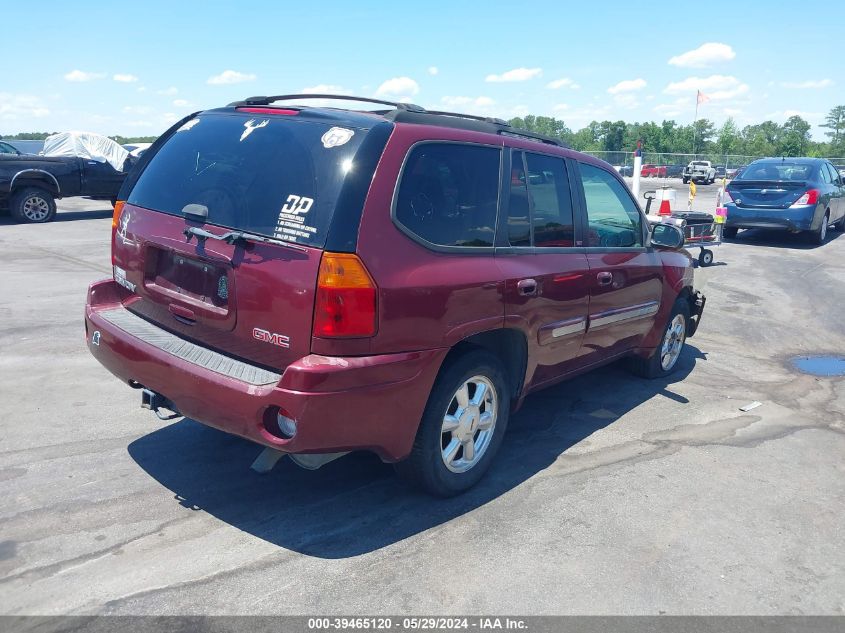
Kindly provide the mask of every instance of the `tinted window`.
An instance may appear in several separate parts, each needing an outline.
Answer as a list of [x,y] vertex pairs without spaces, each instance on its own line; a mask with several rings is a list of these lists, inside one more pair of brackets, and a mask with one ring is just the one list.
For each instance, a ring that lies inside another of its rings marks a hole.
[[405,227],[423,239],[434,244],[446,246],[481,247],[493,246],[498,202],[500,150],[486,147],[448,143],[427,143],[416,147],[411,152],[404,168],[396,202],[396,219]]
[[580,167],[586,204],[589,228],[588,233],[588,247],[629,247],[642,245],[641,216],[632,198],[625,187],[612,175],[604,170],[588,164],[581,163]]
[[810,164],[780,161],[776,163],[771,162],[753,163],[743,170],[742,173],[735,178],[737,180],[768,180],[773,181],[782,180],[786,181],[791,180],[799,181],[812,179],[814,166]]
[[510,189],[508,209],[508,237],[510,246],[531,246],[530,206],[522,152],[513,152],[510,182]]
[[6,143],[0,142],[0,153],[14,154],[18,153],[16,149],[12,146]]
[[526,157],[528,173],[528,187],[534,233],[534,245],[538,247],[574,247],[574,227],[569,184],[564,159],[528,153]]
[[367,130],[334,127],[332,140],[345,139],[342,143],[331,144],[323,140],[332,125],[282,115],[252,116],[241,113],[207,113],[189,121],[164,144],[140,176],[128,197],[128,203],[174,215],[183,215],[183,209],[190,204],[206,206],[208,210],[208,223],[242,230],[317,247],[323,247],[344,178],[356,165],[356,152]]

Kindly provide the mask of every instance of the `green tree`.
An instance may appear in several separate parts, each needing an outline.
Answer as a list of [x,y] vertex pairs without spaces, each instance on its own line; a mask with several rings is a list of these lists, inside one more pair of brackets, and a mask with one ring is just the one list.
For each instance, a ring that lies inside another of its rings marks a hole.
[[783,126],[779,137],[778,150],[777,154],[785,156],[806,156],[810,147],[811,142],[810,133],[811,125],[801,117],[796,115],[789,118]]
[[741,140],[739,135],[739,131],[736,124],[732,118],[728,118],[725,122],[719,129],[717,138],[715,142],[715,149],[718,153],[723,155],[728,154],[734,154],[738,153],[739,147]]
[[820,127],[828,128],[830,130],[824,134],[831,139],[831,145],[838,146],[842,144],[845,139],[845,106],[840,105],[832,108],[828,114],[824,123]]

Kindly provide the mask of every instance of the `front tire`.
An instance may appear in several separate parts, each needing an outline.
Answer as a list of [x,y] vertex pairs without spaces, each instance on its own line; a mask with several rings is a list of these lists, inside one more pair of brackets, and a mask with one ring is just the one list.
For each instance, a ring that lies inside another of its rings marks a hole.
[[650,357],[644,358],[638,356],[632,357],[629,361],[629,369],[634,373],[642,377],[652,379],[667,376],[675,370],[679,358],[682,352],[690,322],[690,312],[689,305],[683,297],[679,297],[675,302],[659,343]]
[[510,407],[510,390],[501,364],[495,356],[485,350],[474,350],[451,361],[441,369],[427,402],[410,455],[394,466],[400,476],[433,495],[448,497],[461,493],[475,485],[486,472],[500,446],[507,426]]

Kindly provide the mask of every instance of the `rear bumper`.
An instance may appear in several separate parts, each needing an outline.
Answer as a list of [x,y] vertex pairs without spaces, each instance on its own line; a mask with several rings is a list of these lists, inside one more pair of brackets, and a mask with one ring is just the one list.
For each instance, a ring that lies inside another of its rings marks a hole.
[[726,226],[733,228],[751,228],[780,229],[798,231],[816,229],[815,214],[816,207],[812,206],[783,209],[771,209],[739,207],[734,204],[728,204]]
[[[398,461],[409,453],[430,391],[447,349],[361,357],[329,357],[311,354],[288,366],[276,384],[257,384],[242,381],[195,364],[136,337],[114,324],[113,316],[104,313],[125,309],[120,302],[121,292],[115,281],[108,280],[92,284],[89,289],[85,320],[87,346],[97,360],[123,381],[137,383],[164,396],[185,416],[219,429],[285,452],[296,453],[321,453],[364,449],[374,451],[387,461]],[[267,431],[280,407],[297,422],[297,432],[291,440],[278,437]]]

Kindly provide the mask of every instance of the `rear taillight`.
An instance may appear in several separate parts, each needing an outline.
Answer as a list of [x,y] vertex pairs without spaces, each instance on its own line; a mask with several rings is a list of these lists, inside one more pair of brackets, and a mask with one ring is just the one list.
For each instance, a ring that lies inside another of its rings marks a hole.
[[795,207],[798,206],[804,206],[817,204],[819,196],[819,190],[811,189],[807,191],[797,200],[791,206]]
[[113,217],[112,220],[111,241],[112,265],[115,265],[115,237],[121,215],[126,201],[117,201],[114,205]]
[[374,336],[377,324],[376,303],[377,288],[360,259],[354,254],[325,252],[322,256],[319,271],[316,294],[313,333],[314,337],[341,338]]

